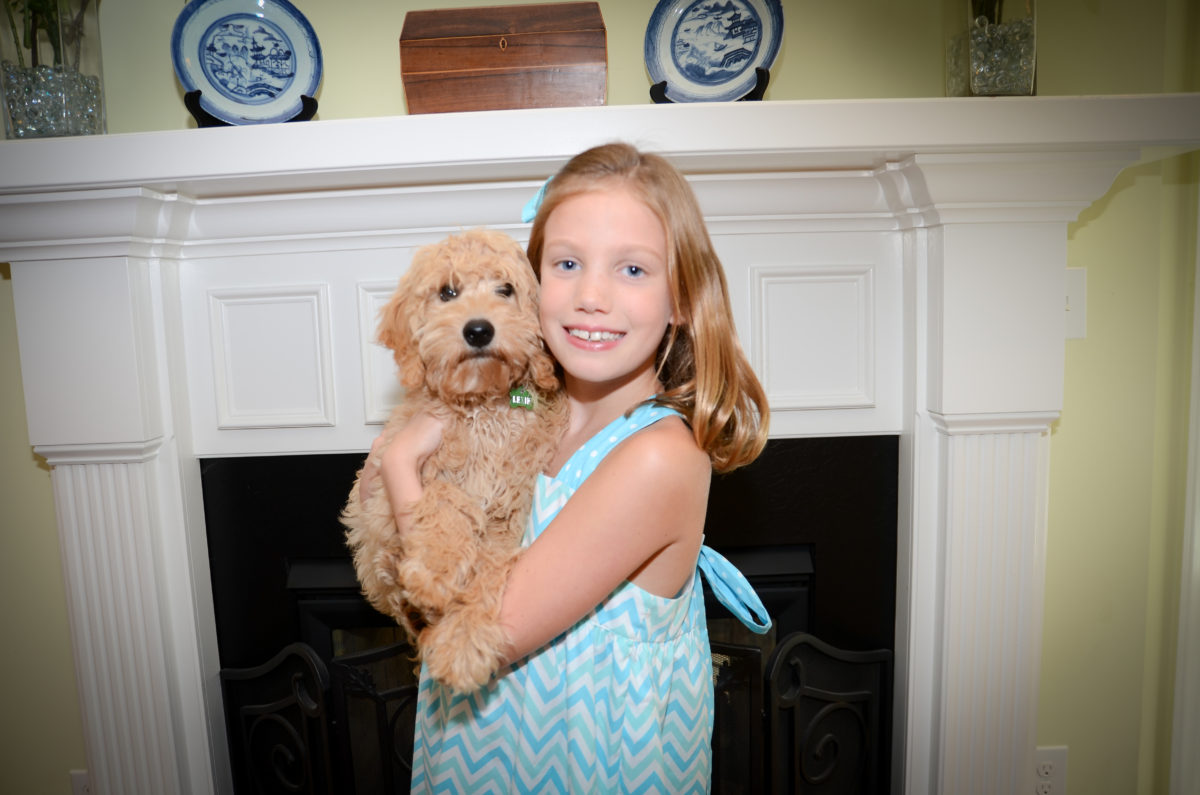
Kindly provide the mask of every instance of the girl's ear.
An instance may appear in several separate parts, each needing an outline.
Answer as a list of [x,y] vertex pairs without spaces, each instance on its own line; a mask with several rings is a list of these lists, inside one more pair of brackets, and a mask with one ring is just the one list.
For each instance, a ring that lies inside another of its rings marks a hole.
[[398,367],[398,376],[402,386],[408,391],[423,383],[425,372],[424,366],[419,356],[418,347],[412,333],[412,315],[415,310],[416,294],[402,278],[400,285],[380,312],[380,321],[377,333],[378,342],[392,350],[394,359]]

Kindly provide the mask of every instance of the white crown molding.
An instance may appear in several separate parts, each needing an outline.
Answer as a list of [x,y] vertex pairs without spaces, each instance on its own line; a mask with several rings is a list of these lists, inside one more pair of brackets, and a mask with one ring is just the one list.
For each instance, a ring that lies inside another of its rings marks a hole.
[[[540,180],[494,183],[465,183],[201,198],[137,188],[36,194],[28,204],[0,194],[0,215],[11,222],[8,235],[0,231],[0,259],[19,261],[94,256],[158,257],[183,259],[418,246],[462,229],[483,226],[505,230],[520,239],[528,227],[518,222],[519,209],[538,188]],[[1118,153],[1078,153],[1062,157],[1019,153],[910,156],[875,168],[793,173],[700,174],[689,177],[708,221],[710,233],[762,234],[813,231],[883,231],[964,222],[998,223],[1070,221],[1111,183],[1123,166],[1137,158],[1137,151],[1123,150]],[[1045,195],[1046,185],[1063,192],[1061,198]]]
[[[418,244],[460,228],[483,225],[519,231],[516,214],[537,185],[572,154],[590,145],[620,138],[663,153],[689,172],[714,226],[733,218],[788,229],[833,226],[899,228],[963,221],[1071,220],[1130,162],[1186,149],[1200,126],[1200,94],[1130,97],[1053,97],[871,101],[736,103],[497,111],[488,115],[489,134],[464,140],[463,129],[475,129],[461,114],[447,114],[1,142],[0,205],[0,261],[52,259],[86,247],[92,257],[117,255],[187,257]],[[846,197],[844,206],[824,204],[822,196]]]
[[1138,148],[1122,148],[1068,152],[1042,151],[919,154],[886,164],[875,172],[891,207],[904,228],[954,223],[1070,222],[1099,195],[1105,193],[1122,169],[1139,158]]
[[1163,94],[1134,96],[974,98],[696,103],[495,111],[486,115],[453,113],[81,137],[64,146],[51,139],[0,142],[6,163],[0,178],[0,194],[96,187],[148,186],[165,193],[202,196],[386,186],[544,178],[571,155],[591,145],[620,138],[668,154],[691,173],[872,168],[916,153],[1115,150],[1134,144],[1148,156],[1162,156],[1193,147],[1200,116],[1200,94]]
[[164,442],[162,436],[142,442],[119,443],[38,445],[33,447],[34,452],[43,457],[50,466],[88,465],[101,464],[125,464],[142,463],[157,457]]
[[0,228],[0,248],[6,261],[44,260],[114,256],[151,257],[176,256],[188,234],[188,224],[194,203],[186,196],[135,186],[81,191],[60,191],[21,195],[0,195],[0,216],[5,222]]
[[950,415],[930,412],[929,416],[936,428],[947,436],[962,436],[967,435],[1039,433],[1048,432],[1061,415],[1059,411],[1044,412],[987,413]]

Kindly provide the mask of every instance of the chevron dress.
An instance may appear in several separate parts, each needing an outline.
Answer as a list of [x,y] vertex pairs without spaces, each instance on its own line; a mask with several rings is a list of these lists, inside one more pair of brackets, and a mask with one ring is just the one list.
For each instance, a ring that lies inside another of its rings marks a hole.
[[[456,695],[421,672],[413,760],[412,792],[462,795],[655,793],[672,795],[709,792],[714,687],[700,571],[723,602],[754,631],[765,632],[771,623],[759,600],[742,575],[713,550],[703,546],[694,582],[673,600],[654,595],[627,581],[617,587],[594,611],[541,650],[500,672],[488,685],[473,693]],[[536,538],[609,451],[634,432],[675,412],[644,403],[626,417],[620,417],[575,453],[556,478],[540,476],[524,544]]]

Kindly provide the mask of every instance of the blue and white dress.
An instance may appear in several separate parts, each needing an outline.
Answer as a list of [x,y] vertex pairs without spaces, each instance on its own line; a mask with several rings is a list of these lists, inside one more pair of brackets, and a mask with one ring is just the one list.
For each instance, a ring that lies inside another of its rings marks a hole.
[[[764,608],[741,573],[715,551],[703,546],[693,584],[673,599],[654,595],[626,580],[593,611],[543,649],[503,671],[486,686],[471,694],[456,695],[422,673],[417,706],[412,784],[413,793],[460,793],[506,795],[513,793],[660,793],[664,795],[708,792],[712,767],[713,685],[701,571],[720,600],[751,629],[764,633],[771,623]],[[537,537],[608,452],[633,433],[676,412],[644,403],[627,416],[619,417],[575,453],[556,478],[539,476],[533,509],[523,542],[529,544]]]

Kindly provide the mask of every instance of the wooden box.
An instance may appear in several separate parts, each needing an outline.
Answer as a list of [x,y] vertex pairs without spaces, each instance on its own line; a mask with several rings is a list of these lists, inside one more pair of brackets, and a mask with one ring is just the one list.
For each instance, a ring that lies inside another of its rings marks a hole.
[[597,1],[414,11],[407,12],[400,39],[401,74],[409,114],[520,108],[604,105],[606,96],[607,76],[606,32]]

